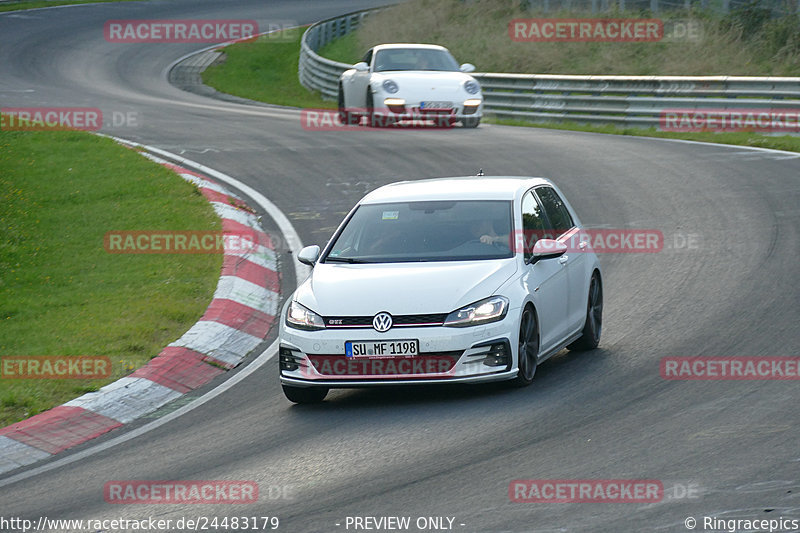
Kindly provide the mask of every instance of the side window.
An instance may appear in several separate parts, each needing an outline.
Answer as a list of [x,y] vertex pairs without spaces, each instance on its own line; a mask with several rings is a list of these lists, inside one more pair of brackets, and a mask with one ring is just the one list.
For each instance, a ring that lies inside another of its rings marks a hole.
[[369,49],[366,53],[362,59],[363,62],[367,63],[367,65],[371,66],[371,62],[373,53],[373,49]]
[[522,244],[525,260],[530,259],[535,242],[542,237],[546,229],[546,221],[542,213],[542,208],[530,190],[524,196],[522,200],[522,210],[521,208],[523,226],[522,239],[522,243],[517,237],[517,245]]
[[561,199],[553,188],[549,187],[540,187],[535,190],[537,195],[541,201],[545,213],[549,222],[548,230],[554,230],[555,234],[553,238],[555,238],[573,227],[574,223],[568,210]]

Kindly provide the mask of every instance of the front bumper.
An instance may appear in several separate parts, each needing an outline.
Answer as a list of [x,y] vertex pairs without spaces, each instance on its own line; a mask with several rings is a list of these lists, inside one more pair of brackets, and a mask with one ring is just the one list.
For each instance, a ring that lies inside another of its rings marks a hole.
[[[328,329],[317,331],[298,330],[281,325],[279,357],[280,379],[283,384],[301,387],[322,386],[332,388],[339,388],[438,383],[474,383],[512,379],[516,376],[516,327],[507,316],[504,320],[483,326],[456,328],[442,326],[395,328],[386,333],[379,333],[371,329],[357,328]],[[411,339],[419,340],[419,354],[414,356],[351,358],[345,356],[344,342],[394,341]]]
[[483,111],[483,98],[481,94],[473,95],[452,95],[439,97],[444,107],[424,108],[423,103],[431,104],[434,98],[415,95],[414,97],[383,94],[376,95],[374,114],[398,121],[409,120],[434,120],[448,118],[455,120],[462,120],[466,118],[482,119]]

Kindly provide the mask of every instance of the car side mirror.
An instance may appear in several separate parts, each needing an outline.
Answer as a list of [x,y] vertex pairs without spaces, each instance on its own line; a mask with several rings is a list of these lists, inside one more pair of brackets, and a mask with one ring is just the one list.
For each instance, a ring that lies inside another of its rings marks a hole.
[[367,72],[369,69],[369,65],[365,62],[359,62],[355,64],[354,64],[352,68],[359,72]]
[[567,245],[556,240],[550,239],[540,239],[535,242],[529,264],[532,265],[541,260],[557,258],[563,255],[567,250]]
[[312,245],[303,248],[297,255],[298,260],[302,263],[313,267],[319,257],[320,253],[320,247],[317,245]]
[[466,73],[474,72],[476,67],[473,64],[469,63],[465,63],[461,65],[460,66],[460,71]]

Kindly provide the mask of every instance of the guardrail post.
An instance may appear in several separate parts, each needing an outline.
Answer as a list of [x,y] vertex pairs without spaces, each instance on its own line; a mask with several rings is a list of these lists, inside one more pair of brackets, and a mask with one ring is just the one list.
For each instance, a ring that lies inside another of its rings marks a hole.
[[650,0],[650,9],[652,13],[658,13],[659,7],[658,0]]

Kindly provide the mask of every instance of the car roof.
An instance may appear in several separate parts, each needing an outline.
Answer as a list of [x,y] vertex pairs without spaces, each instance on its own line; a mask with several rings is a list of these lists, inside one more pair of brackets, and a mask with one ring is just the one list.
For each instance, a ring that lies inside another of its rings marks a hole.
[[374,46],[372,50],[377,51],[383,49],[399,49],[414,48],[425,49],[448,50],[444,47],[439,45],[426,44],[412,43],[391,43],[387,44],[383,44]]
[[360,204],[375,204],[402,201],[450,200],[513,200],[520,197],[526,190],[539,185],[553,185],[547,178],[535,177],[507,176],[466,176],[458,177],[435,178],[392,183],[381,187],[369,193],[361,200]]

